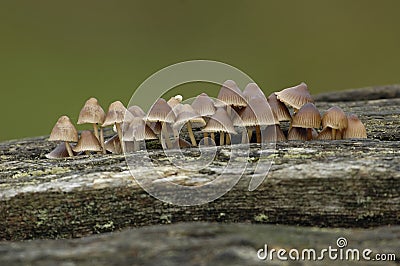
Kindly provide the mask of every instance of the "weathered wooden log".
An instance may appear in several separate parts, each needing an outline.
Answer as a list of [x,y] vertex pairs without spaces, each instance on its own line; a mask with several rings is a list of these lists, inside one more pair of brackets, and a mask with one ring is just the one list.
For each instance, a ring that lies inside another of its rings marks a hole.
[[[249,181],[262,151],[259,145],[252,145],[249,157],[242,157],[250,162],[240,182],[229,192],[215,201],[199,206],[181,207],[165,203],[154,198],[141,188],[130,174],[123,155],[94,155],[62,160],[49,160],[44,157],[56,145],[46,141],[46,137],[0,142],[0,240],[13,240],[47,238],[70,238],[86,236],[95,233],[108,232],[130,227],[190,221],[272,223],[299,225],[354,227],[368,227],[380,225],[397,225],[400,220],[400,184],[399,151],[400,98],[389,99],[337,102],[318,102],[317,106],[322,112],[331,106],[338,105],[345,111],[357,114],[366,126],[369,139],[365,140],[318,141],[302,142],[293,141],[277,143],[277,151],[269,157],[275,161],[267,178],[255,191],[248,191]],[[173,176],[175,181],[187,184],[192,180],[213,180],[227,164],[227,155],[230,151],[230,147],[219,148],[216,158],[212,164],[199,171],[182,172],[173,167],[159,150],[152,150],[152,158],[162,174],[161,179]],[[197,149],[186,149],[187,154],[197,154]],[[227,169],[234,173],[243,169]],[[143,173],[154,177],[154,172]]]
[[[0,243],[0,260],[3,265],[38,265],[42,266],[51,265],[167,265],[275,265],[398,265],[400,258],[400,227],[396,226],[371,229],[323,229],[276,225],[222,224],[214,223],[181,223],[172,225],[162,225],[127,230],[77,239],[61,240],[38,240],[26,242]],[[265,244],[268,251],[283,249],[287,251],[283,256],[288,258],[288,261],[279,260],[276,252],[264,259]],[[321,251],[330,247],[337,250],[331,253],[331,260],[327,251],[321,257]],[[340,250],[336,241],[340,238],[348,244]],[[362,255],[365,249],[370,249],[371,253],[365,259]],[[299,254],[298,261],[295,253],[287,254],[293,249],[298,250]],[[374,258],[387,258],[379,264]],[[315,250],[315,255],[304,250]],[[256,255],[261,248],[260,258]],[[342,258],[339,251],[342,250]]]

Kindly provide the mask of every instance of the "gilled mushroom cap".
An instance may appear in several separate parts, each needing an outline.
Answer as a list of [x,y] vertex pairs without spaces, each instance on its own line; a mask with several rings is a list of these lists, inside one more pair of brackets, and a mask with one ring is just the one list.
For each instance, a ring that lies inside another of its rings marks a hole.
[[114,154],[118,154],[122,153],[121,144],[120,140],[119,139],[118,135],[114,135],[114,136],[106,141],[105,142],[105,149],[110,152]]
[[307,141],[307,129],[303,128],[295,127],[293,127],[289,130],[288,135],[288,140],[300,140]]
[[77,152],[88,151],[100,151],[103,149],[102,148],[98,140],[92,132],[88,130],[84,130],[86,131],[82,131],[78,142],[74,148],[73,147],[73,151]]
[[99,104],[96,98],[89,98],[85,103],[85,104],[81,110],[79,116],[77,124],[93,123],[94,124],[103,124],[106,115],[103,109]]
[[243,92],[243,94],[247,101],[248,101],[253,97],[260,97],[265,98],[265,95],[256,83],[248,83]]
[[214,102],[206,93],[201,93],[201,94],[197,96],[194,100],[191,105],[195,112],[196,112],[202,116],[211,116],[215,113],[215,109]]
[[266,99],[259,97],[252,97],[249,101],[247,106],[240,112],[240,116],[242,120],[241,126],[247,126],[266,125],[270,125],[279,124],[278,120],[272,111]]
[[146,120],[152,122],[157,122],[157,121],[169,123],[174,123],[175,119],[175,115],[172,109],[168,104],[163,98],[159,98],[153,105],[149,111],[147,115]]
[[143,118],[147,115],[146,114],[139,106],[133,105],[128,108],[128,110],[134,117],[138,117]]
[[364,125],[358,117],[354,114],[351,114],[347,116],[348,121],[348,125],[346,129],[344,130],[343,135],[343,139],[361,138],[359,139],[367,138],[367,135],[366,130]]
[[105,120],[102,126],[104,127],[107,126],[112,125],[115,123],[122,123],[124,120],[125,114],[129,115],[130,114],[125,107],[120,101],[116,101],[112,103],[111,103],[108,110]]
[[222,107],[224,105],[228,105],[240,107],[243,107],[247,105],[245,98],[242,92],[237,85],[233,80],[228,80],[223,83],[221,88],[217,97],[220,101],[216,103],[217,108],[218,107]]
[[[55,159],[69,157],[69,154],[66,148],[65,143],[60,143],[60,144],[56,146],[56,148],[49,153],[45,155],[46,158],[51,159]],[[69,143],[66,145],[70,145],[72,147]]]
[[264,140],[267,142],[286,141],[287,139],[279,125],[269,125],[263,130],[263,134],[262,135]]
[[277,99],[277,97],[275,93],[272,93],[267,99],[268,102],[272,110],[276,115],[278,120],[281,121],[291,121],[291,119],[292,119],[289,111],[285,104]]
[[175,125],[179,126],[188,122],[188,121],[199,124],[199,126],[205,126],[206,124],[205,120],[202,117],[202,116],[195,112],[191,105],[188,104],[184,104],[180,109],[175,121]]
[[303,105],[297,113],[293,116],[292,123],[292,127],[311,128],[319,128],[321,124],[321,116],[318,110],[313,103],[308,103],[304,105]]
[[77,142],[78,140],[78,135],[77,131],[75,127],[72,123],[68,116],[61,116],[53,128],[49,138],[49,141],[60,141],[73,142]]
[[279,92],[274,93],[277,95],[278,100],[279,100],[297,109],[300,109],[304,104],[309,103],[314,103],[314,101],[308,90],[307,86],[304,82],[294,87],[287,88]]
[[123,140],[126,141],[131,141],[135,140],[137,141],[153,139],[157,139],[157,137],[153,131],[145,122],[142,118],[136,117],[135,116],[128,124],[124,125],[123,136]]
[[234,134],[236,134],[236,132],[232,123],[232,122],[227,113],[223,108],[217,108],[216,113],[211,117],[206,126],[202,131],[205,132],[224,132]]
[[330,108],[326,111],[322,117],[322,124],[323,128],[329,127],[333,129],[342,130],[346,128],[347,128],[348,124],[347,116],[345,114],[342,110],[342,109],[336,106]]

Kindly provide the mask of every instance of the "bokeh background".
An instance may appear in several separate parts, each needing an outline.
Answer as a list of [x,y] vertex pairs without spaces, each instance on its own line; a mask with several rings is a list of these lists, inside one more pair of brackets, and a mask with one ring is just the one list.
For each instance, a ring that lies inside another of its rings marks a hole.
[[366,0],[304,1],[236,1],[230,0],[208,1],[171,0],[167,1],[110,1],[106,0],[72,1],[37,0],[33,1],[3,0],[0,5],[0,76],[1,100],[0,104],[1,120],[0,140],[48,134],[59,116],[66,114],[76,121],[81,107],[87,98],[95,95],[106,110],[111,101],[120,100],[127,105],[133,92],[147,77],[164,67],[184,60],[203,59],[218,60],[235,66],[248,74],[268,93],[305,81],[313,94],[322,92],[374,85],[400,83],[400,24],[399,19],[400,1],[394,0],[370,1]]

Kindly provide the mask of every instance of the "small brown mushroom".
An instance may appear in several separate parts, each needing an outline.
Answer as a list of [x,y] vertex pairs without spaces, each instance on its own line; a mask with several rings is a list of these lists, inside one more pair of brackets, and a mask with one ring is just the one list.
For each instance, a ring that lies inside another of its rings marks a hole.
[[325,128],[319,132],[319,133],[316,139],[319,140],[332,140],[332,129],[329,127],[327,127]]
[[[252,97],[249,101],[247,106],[240,112],[241,126],[250,127],[255,127],[256,131],[256,137],[257,143],[261,143],[261,131],[260,126],[265,126],[279,124],[279,122],[274,114],[271,109],[268,103],[266,98],[258,97]],[[252,132],[248,130],[249,139],[250,141]],[[245,140],[244,135],[242,135],[242,142]]]
[[133,105],[128,108],[128,110],[134,117],[138,117],[143,118],[147,115],[146,114],[139,106]]
[[348,125],[346,129],[344,129],[343,134],[343,139],[363,139],[367,138],[367,135],[365,127],[359,118],[355,114],[351,114],[347,116],[348,121]]
[[77,144],[73,149],[75,152],[84,152],[88,155],[89,155],[91,151],[96,152],[101,151],[102,147],[99,141],[91,131],[87,130],[83,131],[82,130],[79,140]]
[[211,117],[206,126],[202,131],[211,133],[211,140],[212,138],[215,142],[215,138],[214,133],[220,132],[220,145],[224,145],[225,141],[224,140],[224,135],[225,133],[232,134],[236,134],[233,124],[225,109],[221,108],[217,108],[216,113]]
[[110,152],[114,154],[118,154],[122,153],[122,146],[119,139],[118,134],[115,135],[106,141],[105,142],[105,149]]
[[158,139],[158,138],[153,131],[145,122],[142,118],[136,117],[135,117],[128,123],[124,124],[123,137],[123,141],[126,143],[133,142],[133,151],[135,151],[139,150],[139,141],[154,139]]
[[[202,93],[196,97],[193,101],[191,105],[195,112],[202,116],[205,121],[209,121],[208,120],[209,117],[215,114],[216,109],[214,105],[214,101],[205,93]],[[203,132],[204,136],[204,144],[208,146],[208,132]]]
[[296,86],[288,88],[285,89],[275,93],[277,97],[277,99],[283,102],[288,105],[293,107],[295,112],[301,108],[304,104],[309,103],[314,103],[314,101],[312,97],[309,92],[307,85],[304,82]]
[[104,128],[100,127],[100,135],[99,137],[98,129],[97,125],[100,124],[100,125],[104,123],[105,119],[105,113],[103,109],[99,104],[97,99],[95,98],[91,98],[89,99],[88,99],[83,107],[80,112],[77,124],[84,124],[88,123],[93,125],[93,130],[94,134],[96,137],[100,142],[102,146],[103,153],[105,154],[104,143],[104,138],[103,129]]
[[[108,109],[108,111],[104,122],[101,127],[111,126],[109,125],[115,125],[120,140],[122,140],[122,129],[121,127],[126,115],[127,115],[127,117],[125,121],[129,121],[133,117],[131,113],[127,111],[127,110],[123,104],[119,101],[114,101],[116,102],[111,103]],[[121,148],[124,153],[124,146],[121,142]]]
[[65,142],[65,146],[67,150],[70,157],[73,157],[74,155],[70,145],[69,146],[69,142],[77,142],[78,140],[78,135],[77,131],[75,127],[72,123],[68,116],[61,116],[53,128],[51,132],[50,136],[48,140],[51,141],[63,141]]
[[312,140],[312,128],[314,128],[319,129],[321,124],[321,116],[318,110],[313,103],[308,103],[304,105],[303,105],[297,113],[293,116],[292,123],[292,127],[296,127],[303,128],[307,129],[307,140]]
[[165,135],[165,140],[167,148],[172,148],[172,142],[171,142],[169,133],[167,128],[167,124],[173,124],[175,121],[175,115],[172,109],[164,99],[160,98],[153,104],[147,115],[146,120],[150,122],[160,122],[161,124],[160,142],[163,144],[164,143],[163,139],[163,135]]
[[322,125],[323,129],[329,126],[332,130],[332,138],[333,140],[340,139],[338,133],[337,135],[337,131],[341,131],[347,128],[348,124],[348,120],[347,117],[340,107],[335,106],[330,108],[326,111],[322,117]]

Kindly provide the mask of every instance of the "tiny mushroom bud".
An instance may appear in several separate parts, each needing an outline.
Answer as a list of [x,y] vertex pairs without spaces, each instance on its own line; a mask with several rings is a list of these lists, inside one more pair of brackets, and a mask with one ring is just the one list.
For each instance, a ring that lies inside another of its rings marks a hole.
[[307,129],[307,140],[312,140],[312,128],[320,128],[321,122],[321,116],[318,110],[313,103],[308,103],[304,105],[303,105],[297,113],[293,116],[292,123],[292,127],[296,127],[303,128]]
[[70,145],[69,146],[69,142],[77,142],[78,140],[78,135],[77,131],[75,127],[72,123],[68,116],[61,116],[53,128],[49,138],[49,141],[63,141],[65,142],[65,146],[67,150],[70,157],[74,156],[73,152]]
[[73,149],[75,152],[86,152],[86,154],[90,154],[91,151],[96,152],[101,151],[102,147],[98,140],[95,136],[91,131],[85,130],[86,131],[82,131],[79,140],[77,144]]
[[367,138],[367,135],[365,127],[359,118],[355,114],[351,114],[347,116],[348,121],[348,125],[346,129],[344,129],[343,134],[343,139],[362,139]]
[[348,124],[347,116],[345,114],[342,110],[342,109],[336,106],[330,108],[326,111],[322,117],[322,124],[323,128],[330,127],[332,130],[332,140],[339,139],[339,134],[337,134],[337,131],[343,132],[342,131],[347,128]]

